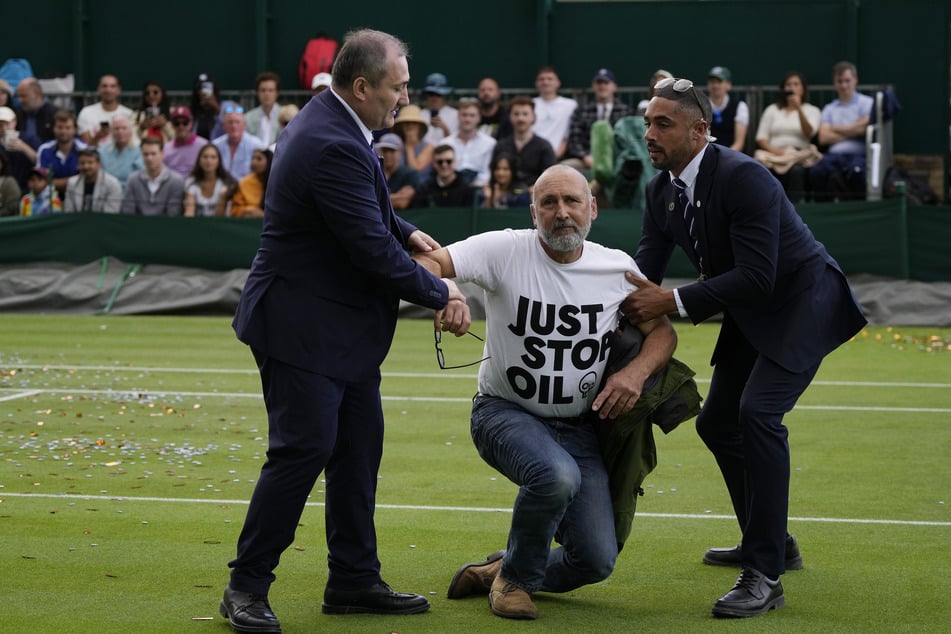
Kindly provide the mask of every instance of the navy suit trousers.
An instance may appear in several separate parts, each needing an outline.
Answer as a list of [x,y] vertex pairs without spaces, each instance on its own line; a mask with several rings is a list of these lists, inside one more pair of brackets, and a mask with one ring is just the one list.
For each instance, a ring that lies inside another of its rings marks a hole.
[[698,433],[713,454],[725,480],[742,533],[743,566],[754,568],[773,578],[784,572],[790,473],[790,455],[787,429],[783,423],[784,414],[791,410],[818,370],[819,364],[800,373],[792,372],[761,355],[735,330],[728,351],[718,358],[707,397],[696,423]]
[[381,581],[373,516],[378,470],[382,454],[383,420],[378,377],[364,382],[348,383],[291,366],[254,351],[260,372],[268,415],[269,447],[238,543],[237,556],[231,563],[231,585],[236,590],[266,595],[283,551],[292,544],[306,502],[321,471],[325,471],[326,484],[325,513],[329,568],[328,587],[350,591],[370,586]]

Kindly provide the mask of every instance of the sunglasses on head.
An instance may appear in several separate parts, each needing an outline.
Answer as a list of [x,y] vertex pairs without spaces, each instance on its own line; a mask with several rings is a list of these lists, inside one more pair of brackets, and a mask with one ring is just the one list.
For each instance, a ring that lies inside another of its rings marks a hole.
[[227,105],[222,109],[223,113],[228,114],[235,113],[240,114],[244,114],[244,108],[239,105]]
[[694,86],[693,82],[687,79],[679,78],[665,78],[657,82],[654,86],[655,90],[663,89],[671,85],[674,92],[683,93],[690,91],[693,95],[700,110],[702,119],[705,111],[699,96]]

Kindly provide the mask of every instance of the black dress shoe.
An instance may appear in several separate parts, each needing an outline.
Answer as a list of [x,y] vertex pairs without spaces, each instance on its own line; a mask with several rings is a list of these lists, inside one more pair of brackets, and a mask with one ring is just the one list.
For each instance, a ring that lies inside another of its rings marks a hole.
[[[707,550],[703,558],[703,563],[710,565],[730,566],[734,566],[738,567],[742,566],[742,544],[738,544],[735,548],[712,548]],[[785,566],[786,570],[798,570],[803,568],[803,561],[795,538],[792,534],[787,534],[785,545]]]
[[280,634],[282,630],[278,620],[271,610],[266,596],[236,591],[229,586],[225,590],[219,609],[221,616],[227,619],[234,630],[243,633],[263,633]]
[[368,588],[350,591],[340,590],[329,587],[325,589],[322,611],[326,614],[351,614],[360,613],[383,614],[413,614],[427,611],[430,605],[427,599],[420,595],[394,592],[386,583],[381,582]]
[[732,617],[737,618],[755,616],[784,606],[784,600],[783,588],[779,579],[771,581],[762,573],[752,568],[743,568],[733,588],[716,602],[711,610],[715,617]]

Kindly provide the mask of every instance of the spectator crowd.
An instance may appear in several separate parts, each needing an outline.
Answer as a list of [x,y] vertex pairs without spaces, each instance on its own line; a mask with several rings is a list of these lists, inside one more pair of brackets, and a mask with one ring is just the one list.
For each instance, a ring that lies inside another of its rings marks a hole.
[[[280,103],[280,76],[269,71],[258,75],[254,84],[257,106],[246,112],[242,104],[222,99],[218,83],[207,73],[197,75],[189,102],[172,104],[161,82],[147,81],[135,110],[119,102],[122,87],[116,75],[102,75],[96,88],[99,100],[75,112],[55,108],[35,78],[22,79],[15,87],[0,81],[0,216],[35,215],[64,212],[94,212],[176,216],[261,217],[270,168],[279,136],[298,111],[297,105]],[[591,82],[591,99],[581,104],[564,95],[556,69],[545,65],[535,75],[536,96],[516,96],[503,103],[500,84],[489,76],[480,81],[474,96],[453,100],[454,89],[444,73],[427,75],[417,103],[402,107],[392,128],[377,135],[375,143],[395,208],[450,207],[510,208],[528,206],[534,181],[546,168],[561,161],[588,174],[594,192],[603,197],[616,166],[603,163],[618,123],[643,116],[646,100],[633,107],[618,99],[615,75],[609,68],[596,69]],[[830,200],[863,196],[865,177],[865,131],[871,115],[872,98],[857,92],[858,74],[854,64],[840,61],[831,71],[837,97],[821,109],[812,103],[805,76],[789,71],[779,83],[776,101],[764,109],[755,132],[754,157],[775,175],[794,202]],[[716,142],[744,152],[750,123],[749,106],[733,94],[731,69],[718,65],[709,69],[704,97],[710,100],[710,131]],[[326,72],[313,76],[312,94],[328,89],[333,81]],[[674,77],[660,69],[650,77],[648,100],[656,82]],[[602,206],[611,207],[616,200],[602,200]]]

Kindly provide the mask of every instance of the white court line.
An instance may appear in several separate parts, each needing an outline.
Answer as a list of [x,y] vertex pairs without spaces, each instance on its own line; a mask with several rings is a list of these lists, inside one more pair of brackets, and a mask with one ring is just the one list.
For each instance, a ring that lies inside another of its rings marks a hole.
[[[126,502],[146,502],[169,503],[234,505],[247,505],[250,500],[182,498],[108,496],[96,495],[13,493],[0,493],[0,497],[37,498],[68,500],[92,500]],[[851,523],[885,525],[920,526],[951,527],[951,522],[862,518],[791,517],[789,521],[833,523]],[[512,508],[415,505],[376,504],[377,509],[446,512],[499,513],[512,513]],[[652,513],[638,511],[637,516],[642,517],[669,519],[736,520],[733,515]],[[307,502],[306,507],[325,507],[323,502]]]
[[[0,398],[0,401],[33,396],[40,394],[99,395],[122,400],[138,400],[142,398],[166,398],[172,396],[202,398],[206,397],[262,399],[262,395],[258,393],[199,392],[140,389],[132,388],[120,390],[67,389],[55,388],[43,389],[26,392],[21,392],[11,388],[0,388],[0,393],[13,392],[12,396]],[[886,412],[903,413],[937,413],[942,414],[951,413],[951,408],[896,407],[823,405],[796,405],[795,410],[838,411]],[[382,395],[382,401],[405,402],[468,403],[472,402],[472,397],[446,397],[424,396]]]
[[[39,369],[68,371],[73,370],[157,373],[230,374],[241,374],[257,376],[258,371],[254,369],[192,368],[169,367],[78,365],[52,365],[7,363],[6,367],[13,369]],[[838,387],[892,387],[951,389],[951,383],[910,382],[850,381],[813,381],[811,385]],[[446,372],[439,373],[383,372],[382,377],[403,378],[477,379],[477,374],[466,374]],[[697,383],[709,383],[711,379],[695,377]]]
[[14,400],[22,398],[27,398],[41,393],[44,390],[32,390],[28,391],[16,391],[9,395],[0,397],[0,402]]

